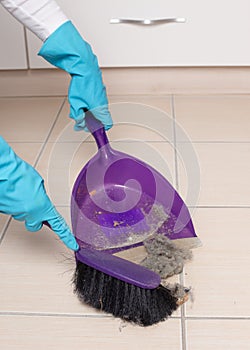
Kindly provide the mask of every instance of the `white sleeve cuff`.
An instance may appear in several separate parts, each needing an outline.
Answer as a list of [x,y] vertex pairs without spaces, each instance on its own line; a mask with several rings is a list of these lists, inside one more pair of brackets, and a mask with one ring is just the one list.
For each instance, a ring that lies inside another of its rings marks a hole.
[[43,41],[44,41],[59,27],[69,19],[66,16],[62,11],[57,3],[53,0],[0,0],[0,3],[19,21],[26,27],[30,30]]

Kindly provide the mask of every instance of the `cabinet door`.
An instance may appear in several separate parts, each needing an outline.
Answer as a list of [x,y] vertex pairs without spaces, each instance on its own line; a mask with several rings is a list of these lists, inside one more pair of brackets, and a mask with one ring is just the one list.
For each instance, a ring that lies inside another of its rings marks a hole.
[[27,67],[26,55],[24,35],[24,30],[22,25],[15,20],[0,4],[0,41],[1,45],[0,64],[0,69],[26,69]]
[[54,68],[54,66],[53,66],[44,59],[41,57],[37,55],[43,43],[40,39],[35,36],[35,34],[34,34],[28,30],[27,31],[27,38],[28,48],[29,60],[30,68],[36,69],[45,68]]
[[[98,57],[100,65],[106,67],[135,66],[237,66],[250,64],[250,47],[248,43],[248,36],[250,32],[250,22],[249,18],[250,8],[250,0],[229,1],[225,0],[212,0],[208,1],[194,0],[107,0],[93,0],[89,2],[81,0],[70,2],[66,0],[57,0],[62,9],[75,24],[84,38],[90,43]],[[186,19],[186,23],[177,23],[148,26],[125,24],[110,24],[110,18],[142,18],[151,19],[180,17]],[[39,62],[31,50],[31,60],[34,68],[39,66]],[[36,39],[32,38],[30,45],[34,47]]]

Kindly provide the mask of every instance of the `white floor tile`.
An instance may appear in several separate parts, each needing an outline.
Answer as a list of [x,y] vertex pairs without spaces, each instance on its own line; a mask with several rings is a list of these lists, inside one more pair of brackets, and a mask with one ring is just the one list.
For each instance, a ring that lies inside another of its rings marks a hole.
[[85,348],[89,350],[95,350],[99,349],[106,350],[113,350],[117,349],[124,350],[130,349],[135,350],[141,347],[146,350],[156,349],[163,350],[167,348],[177,350],[181,350],[180,329],[180,321],[172,319],[160,324],[145,329],[131,325],[127,325],[118,320],[111,318],[84,318],[58,317],[8,316],[0,316],[0,330],[1,328],[0,340],[2,347],[7,350],[30,350],[37,349],[42,350],[46,349],[77,350],[80,348]]
[[193,251],[194,256],[192,263],[187,264],[185,268],[185,285],[192,286],[194,302],[186,304],[186,308],[187,316],[195,316],[202,317],[206,316],[219,317],[250,317],[250,307],[247,301],[247,291],[249,287],[250,275],[249,271],[250,257],[250,243],[249,226],[250,208],[239,209],[227,208],[204,208],[195,210],[194,219],[194,223],[196,231],[202,242],[203,246]]
[[[219,143],[198,143],[191,145],[177,143],[178,155],[179,186],[180,192],[188,205],[233,206],[250,206],[250,189],[249,185],[250,167],[249,157],[250,153],[250,143],[227,143],[223,144]],[[193,146],[195,153],[190,147]]]
[[197,95],[199,96],[177,96],[174,98],[175,112],[176,119],[178,124],[176,128],[178,141],[186,141],[186,135],[193,141],[204,141],[208,142],[212,141],[237,142],[250,141],[250,120],[249,116],[250,108],[250,99],[249,95],[228,95],[224,96],[219,95],[209,96]]
[[19,142],[42,142],[46,139],[65,98],[55,97],[37,97],[35,98],[0,98],[0,108],[1,134],[7,141],[12,142],[18,141]]
[[[98,312],[88,306],[81,304],[73,293],[73,288],[71,281],[75,267],[74,253],[66,248],[53,232],[46,228],[34,233],[25,230],[23,223],[12,221],[9,227],[0,247],[0,263],[1,267],[0,274],[1,285],[0,292],[0,312],[29,312],[62,313],[91,314],[98,314]],[[64,210],[60,209],[60,213],[64,214]]]
[[188,349],[191,350],[201,350],[199,349],[208,350],[216,349],[223,350],[234,350],[232,349],[249,350],[249,344],[250,320],[188,320],[187,323],[187,329]]
[[17,155],[22,159],[32,165],[34,165],[34,163],[37,158],[42,147],[42,143],[23,143],[17,142],[19,143],[10,142],[9,144]]
[[[108,137],[111,141],[124,140],[124,139],[132,141],[140,140],[173,142],[173,121],[171,113],[171,100],[168,98],[149,97],[141,96],[136,98],[127,97],[119,98],[111,98],[110,101],[116,101],[114,102],[110,102],[110,111],[114,124],[113,128],[107,133]],[[61,112],[58,120],[49,138],[49,142],[77,142],[85,139],[92,140],[91,136],[83,131],[81,132],[76,132],[73,130],[74,122],[68,117],[69,113],[69,105],[66,103]]]

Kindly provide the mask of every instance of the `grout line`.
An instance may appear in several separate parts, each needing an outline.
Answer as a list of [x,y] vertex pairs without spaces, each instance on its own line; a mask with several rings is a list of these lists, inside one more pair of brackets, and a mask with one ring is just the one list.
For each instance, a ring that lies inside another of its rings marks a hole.
[[0,246],[1,244],[2,243],[5,236],[7,232],[7,230],[9,226],[12,219],[12,217],[10,216],[4,226],[3,231],[2,229],[2,234],[0,236]]
[[[174,156],[175,176],[175,186],[177,191],[179,191],[179,184],[178,163],[177,147],[176,132],[176,123],[175,110],[174,99],[174,95],[172,95],[171,98],[171,110],[173,121],[173,136],[174,152]],[[183,304],[181,307],[181,334],[182,350],[187,350],[186,328],[185,313],[185,309]],[[184,280],[183,271],[179,276],[179,283],[184,286]]]
[[37,157],[36,158],[36,159],[33,166],[36,167],[42,155],[47,143],[48,143],[48,140],[51,135],[56,123],[57,122],[61,112],[65,104],[66,100],[66,98],[65,97],[58,111],[55,119],[51,127],[45,140]]
[[[105,318],[114,319],[119,319],[118,317],[116,318],[111,315],[99,314],[101,315],[95,314],[97,315],[85,314],[81,314],[61,313],[56,313],[36,312],[32,312],[4,311],[0,312],[0,316],[20,316],[39,317],[59,317],[78,318],[96,318],[101,319]],[[180,317],[176,316],[170,316],[172,317],[168,319],[180,319]],[[121,321],[122,323],[122,319],[120,319]]]
[[41,99],[46,98],[52,98],[50,99],[57,98],[66,98],[68,97],[64,94],[60,95],[46,95],[48,94],[43,95],[39,94],[40,95],[28,95],[8,96],[0,96],[0,100],[3,99],[23,99],[27,98],[32,99],[32,98],[36,99],[41,98]]
[[[165,144],[174,145],[174,141],[153,140],[147,139],[148,140],[143,139],[133,140],[127,139],[129,140],[123,139],[125,140],[115,140],[109,139],[110,142],[115,143],[124,143],[122,142],[131,143],[148,143]],[[217,143],[222,144],[231,144],[238,145],[236,144],[250,145],[250,142],[224,142],[198,142],[192,141],[192,144],[213,144]],[[30,144],[35,143],[33,144],[42,143],[44,142],[40,141],[31,141],[7,140],[8,142],[15,143],[21,143]],[[74,143],[79,143],[79,141],[74,140],[70,140],[68,141],[47,141],[47,143],[59,143],[63,144]],[[95,143],[95,141],[93,140],[84,140],[84,143]],[[176,141],[177,144],[182,143],[184,144],[188,142],[180,142]]]
[[[250,206],[211,206],[213,205],[209,206],[201,206],[203,205],[199,206],[200,205],[196,206],[188,206],[188,208],[206,209],[250,209]],[[55,205],[58,207],[66,207],[66,208],[70,207],[70,205],[60,204]]]
[[57,206],[56,204],[56,207],[61,208],[70,208],[70,207],[69,203],[68,205],[63,204],[63,205],[58,204]]
[[[123,142],[140,142],[145,143],[143,142],[158,143],[163,143],[174,144],[174,139],[173,141],[159,140],[142,139],[132,140],[128,139],[120,140],[112,140],[110,137],[110,142],[116,143]],[[235,144],[233,145],[242,144],[250,144],[250,141],[192,141],[192,144]],[[16,140],[18,141],[12,141],[12,140],[8,142],[17,143],[41,143],[41,141],[22,141]],[[69,141],[56,141],[59,143],[77,143],[80,141],[71,140]],[[95,143],[95,141],[93,140],[84,140],[84,143]],[[187,143],[189,144],[191,142],[181,141],[176,141],[177,144],[181,143],[183,144]],[[55,141],[48,141],[48,143],[55,143]]]
[[15,144],[43,144],[43,141],[25,141],[27,140],[23,141],[19,141],[19,140],[17,141],[13,140],[15,141],[6,138],[5,140],[10,143]]
[[25,52],[27,67],[27,68],[29,71],[31,67],[30,66],[29,51],[28,40],[27,35],[27,31],[25,27],[23,25],[24,38]]
[[198,320],[196,321],[205,320],[222,320],[235,321],[246,320],[250,321],[250,316],[243,317],[235,316],[237,317],[230,316],[232,317],[222,316],[203,316],[205,317],[199,316],[186,316],[186,320]]
[[241,206],[242,205],[237,206],[231,205],[233,206],[226,206],[220,205],[222,206],[217,205],[219,206],[214,205],[213,207],[213,205],[209,206],[198,205],[196,206],[188,206],[188,208],[206,209],[249,209],[250,207],[249,205]]
[[[129,140],[124,139],[122,140],[112,140],[110,137],[109,142],[114,144],[125,143],[139,143],[143,144],[147,143],[158,144],[167,144],[171,146],[173,146],[173,142],[169,141],[165,141],[147,140],[140,139],[134,140],[127,139]],[[77,143],[77,144],[81,141],[71,140],[69,141],[49,141],[46,143],[50,144],[57,143],[62,144],[66,144],[70,143],[72,144]],[[92,144],[96,144],[96,141],[92,140],[85,140],[81,142]],[[16,141],[8,141],[13,143]],[[25,142],[21,142],[19,143],[23,143]],[[32,143],[31,141],[30,143]]]
[[[202,140],[191,140],[192,144],[249,144],[250,142],[249,140],[243,141],[238,140],[234,141],[226,140],[228,141],[222,140]],[[183,144],[187,143],[190,144],[190,141],[184,141],[180,140],[176,142],[179,143]]]
[[[136,142],[147,143],[145,142],[152,143],[163,143],[171,145],[175,144],[174,143],[174,139],[173,141],[153,140],[148,140],[143,139],[133,140],[127,139],[129,140],[124,139],[122,140],[112,140],[110,137],[109,142],[116,143],[125,143],[123,142],[130,143]],[[211,145],[215,144],[230,145],[239,145],[237,144],[244,145],[250,145],[250,142],[246,141],[239,142],[235,141],[229,142],[225,141],[208,141],[210,142],[204,141],[192,141],[192,144],[198,145],[201,144],[206,144]],[[58,143],[66,143],[64,144],[71,143],[77,143],[80,141],[76,141],[72,140],[70,141],[58,141]],[[84,140],[84,143],[95,143],[95,141],[93,140]],[[182,142],[176,141],[176,144],[184,144],[188,143],[189,145],[189,142]],[[50,141],[47,143],[55,143],[55,141]],[[23,142],[21,141],[12,141],[15,142]]]
[[60,317],[79,318],[110,318],[113,316],[105,315],[94,315],[80,314],[60,313],[32,312],[17,312],[13,311],[7,312],[9,311],[5,312],[0,312],[0,316],[20,316],[39,317]]
[[[58,313],[36,312],[32,312],[12,311],[0,311],[0,316],[20,316],[41,317],[59,317],[80,318],[115,318],[111,315],[99,314],[94,315],[88,314],[80,314],[62,313]],[[240,317],[241,316],[232,317],[234,316],[229,317],[225,316],[186,316],[185,319],[186,320],[202,321],[203,320],[221,320],[236,321],[245,320],[250,321],[250,316]],[[178,316],[171,316],[168,320],[175,319],[180,319],[180,317]]]
[[177,192],[179,189],[179,182],[178,165],[178,158],[176,144],[177,144],[176,137],[176,125],[175,127],[176,121],[175,114],[174,99],[174,95],[172,95],[171,98],[171,112],[173,120],[173,136],[174,154],[174,161],[175,179],[175,185]]
[[[232,98],[235,94],[238,99],[241,96],[249,98],[250,92],[245,94],[230,93],[222,94],[218,93],[214,94],[206,93],[197,94],[193,93],[189,94],[178,94],[173,91],[165,94],[145,93],[140,93],[132,92],[129,94],[117,94],[119,95],[112,94],[108,96],[109,104],[122,103],[141,103],[140,101],[132,100],[127,101],[119,100],[118,99],[123,96],[133,99],[135,95],[140,97],[153,98],[169,98],[173,94],[178,97],[189,97],[193,98],[196,97],[200,98],[207,97],[216,97],[220,98],[224,96]],[[36,95],[22,95],[20,91],[20,94],[6,95],[0,95],[0,98],[14,98],[30,96],[42,96],[41,92]],[[57,93],[49,95],[49,93],[43,96],[66,96],[65,93]],[[29,71],[33,74],[33,70],[39,70],[41,71],[45,69],[41,68],[30,68]],[[29,69],[17,69],[17,71],[25,72]],[[12,71],[10,70],[3,70],[3,72]],[[12,75],[9,79],[15,79]],[[112,99],[117,99],[116,101],[109,101]],[[66,79],[63,83],[67,84]],[[57,77],[61,78],[63,77],[58,75]],[[0,79],[1,77],[1,69],[0,71]],[[27,78],[27,75],[22,78]],[[31,77],[36,80],[36,77]],[[56,68],[51,68],[52,70]]]
[[[182,343],[182,350],[187,350],[187,334],[186,321],[185,306],[185,302],[181,307],[181,325]],[[184,283],[184,275],[182,271],[179,276],[179,282],[183,287]]]

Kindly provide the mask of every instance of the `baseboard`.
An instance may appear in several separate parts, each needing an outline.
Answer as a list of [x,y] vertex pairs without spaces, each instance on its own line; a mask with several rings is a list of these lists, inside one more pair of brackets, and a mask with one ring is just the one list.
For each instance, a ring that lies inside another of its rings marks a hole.
[[[156,95],[183,94],[250,94],[250,67],[167,67],[165,68],[103,68],[103,78],[109,95],[131,95],[140,94],[145,95],[149,94]],[[41,69],[34,70],[0,71],[0,97],[27,96],[66,96],[70,78],[65,72],[55,69]]]

